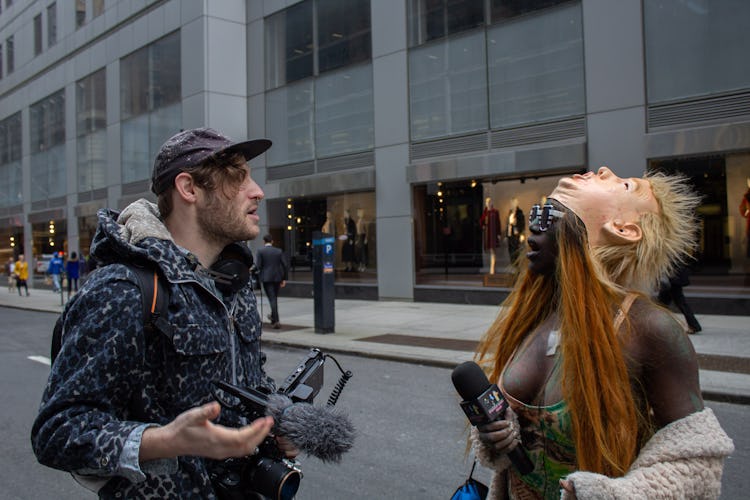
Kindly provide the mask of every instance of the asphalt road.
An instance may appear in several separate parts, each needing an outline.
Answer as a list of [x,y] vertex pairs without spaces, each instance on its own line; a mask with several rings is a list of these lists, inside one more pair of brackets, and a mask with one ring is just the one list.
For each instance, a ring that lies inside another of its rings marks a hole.
[[[336,355],[336,359],[355,375],[342,393],[338,406],[348,412],[358,432],[354,449],[346,455],[340,464],[324,464],[314,458],[302,457],[304,476],[297,498],[301,500],[367,498],[448,499],[455,488],[465,480],[470,466],[464,459],[466,425],[450,380],[450,370],[353,356]],[[60,499],[94,498],[74,482],[68,474],[50,469],[38,464],[30,448],[29,435],[48,372],[47,366],[28,357],[48,355],[50,333],[56,315],[0,308],[0,385],[3,403],[0,409],[3,438],[0,442],[0,498],[15,499],[55,498]],[[743,499],[750,488],[750,439],[745,432],[750,410],[748,406],[707,402],[714,410],[727,431],[734,440],[737,451],[726,463],[722,499]],[[278,381],[283,380],[307,352],[303,350],[268,348],[267,371]],[[328,361],[325,368],[325,384],[316,403],[324,404],[339,374],[334,362]],[[479,479],[488,480],[488,471],[481,469]]]

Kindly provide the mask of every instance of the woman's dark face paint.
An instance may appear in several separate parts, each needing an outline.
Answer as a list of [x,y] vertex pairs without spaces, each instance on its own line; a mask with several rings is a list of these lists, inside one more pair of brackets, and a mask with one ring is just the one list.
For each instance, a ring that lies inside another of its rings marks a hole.
[[545,231],[542,231],[539,218],[535,218],[530,221],[529,229],[531,233],[527,240],[528,248],[527,257],[529,262],[528,267],[532,273],[543,275],[550,275],[555,272],[558,250],[556,235],[556,224],[553,222],[547,226]]

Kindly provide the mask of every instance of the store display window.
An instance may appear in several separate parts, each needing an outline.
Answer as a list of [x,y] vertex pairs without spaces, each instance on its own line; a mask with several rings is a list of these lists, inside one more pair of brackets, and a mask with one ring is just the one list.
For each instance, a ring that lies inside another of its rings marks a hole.
[[275,242],[289,254],[291,266],[289,279],[301,281],[312,281],[312,247],[313,233],[318,230],[334,237],[336,241],[334,260],[337,280],[366,281],[375,282],[377,269],[376,250],[376,217],[374,192],[362,192],[319,196],[315,197],[302,197],[268,201],[269,231]]

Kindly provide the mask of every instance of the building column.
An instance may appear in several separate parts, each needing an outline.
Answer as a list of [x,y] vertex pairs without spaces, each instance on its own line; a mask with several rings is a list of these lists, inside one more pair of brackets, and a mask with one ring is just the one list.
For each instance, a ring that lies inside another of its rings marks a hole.
[[376,186],[377,232],[378,291],[381,299],[413,300],[415,279],[414,240],[411,187],[406,179],[406,168],[409,162],[408,61],[405,0],[381,0],[371,3],[375,147],[375,182]]
[[602,165],[610,166],[619,176],[641,176],[646,168],[645,137],[646,109],[642,11],[641,2],[624,2],[617,0],[582,0],[584,37],[588,156],[588,168],[595,170]]

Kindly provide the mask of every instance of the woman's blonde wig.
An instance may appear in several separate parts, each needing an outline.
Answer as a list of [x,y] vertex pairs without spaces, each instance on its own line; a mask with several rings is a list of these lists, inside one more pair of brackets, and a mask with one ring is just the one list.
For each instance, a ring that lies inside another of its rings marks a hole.
[[642,237],[636,245],[603,245],[592,248],[593,255],[610,279],[621,287],[651,294],[657,287],[660,279],[669,275],[679,263],[687,262],[695,248],[699,231],[699,223],[694,212],[702,199],[695,193],[687,178],[681,175],[667,175],[661,172],[652,172],[644,176],[650,185],[659,207],[659,213],[642,213],[639,223],[642,230]]

